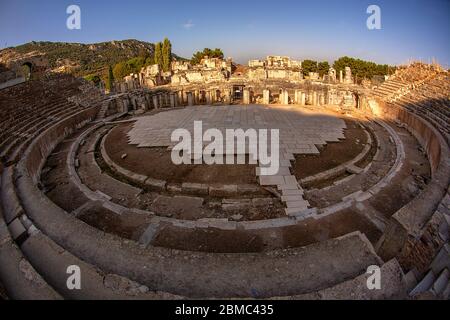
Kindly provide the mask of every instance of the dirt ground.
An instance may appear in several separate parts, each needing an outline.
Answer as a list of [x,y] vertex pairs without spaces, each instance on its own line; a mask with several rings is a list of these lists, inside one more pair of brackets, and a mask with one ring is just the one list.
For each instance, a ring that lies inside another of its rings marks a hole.
[[356,157],[364,148],[365,143],[367,143],[367,138],[366,134],[359,124],[353,120],[345,119],[347,129],[344,130],[345,139],[339,142],[330,142],[323,146],[318,146],[320,153],[319,155],[295,155],[295,161],[292,168],[295,176],[300,179],[331,169]]
[[431,171],[430,166],[423,149],[419,145],[416,139],[405,129],[397,127],[394,123],[390,126],[395,129],[403,142],[406,156],[404,160],[402,168],[392,181],[381,191],[369,201],[371,206],[388,218],[397,211],[413,199],[424,189],[431,179]]
[[[124,124],[113,128],[106,138],[105,145],[108,154],[114,162],[131,171],[158,179],[167,181],[169,183],[180,183],[184,182],[201,183],[245,184],[257,184],[256,175],[256,165],[207,165],[203,164],[199,165],[176,165],[172,163],[171,156],[171,152],[165,148],[141,148],[128,144],[128,139],[126,134],[131,128],[132,124]],[[122,159],[122,154],[127,154],[126,158]]]

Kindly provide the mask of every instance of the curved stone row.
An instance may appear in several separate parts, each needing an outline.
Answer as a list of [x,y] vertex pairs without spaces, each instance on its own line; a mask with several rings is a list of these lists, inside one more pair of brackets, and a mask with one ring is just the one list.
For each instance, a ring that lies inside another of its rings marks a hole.
[[[249,230],[254,230],[278,227],[283,227],[295,225],[307,218],[320,219],[329,214],[350,206],[356,201],[363,201],[368,199],[381,190],[383,186],[387,185],[392,178],[399,171],[404,155],[402,144],[396,133],[386,124],[382,122],[382,126],[393,136],[397,146],[397,157],[394,166],[382,180],[364,193],[359,192],[352,197],[348,197],[340,203],[327,208],[320,209],[318,213],[315,209],[305,210],[302,215],[291,217],[254,221],[246,221],[242,222],[230,221],[225,221],[222,219],[203,219],[200,221],[185,221],[172,218],[158,217],[153,220],[158,222],[166,222],[178,227],[195,228],[213,228],[225,230],[234,230],[238,229]],[[76,184],[84,193],[88,198],[94,201],[108,202],[107,207],[117,213],[127,212],[130,209],[114,203],[102,193],[94,192],[81,183],[81,181],[77,175],[74,165],[77,144],[84,140],[87,134],[83,134],[72,146],[70,159],[68,160],[69,168],[72,177],[76,177]],[[104,149],[104,138],[101,144],[101,153],[107,164],[111,165],[115,169],[123,176],[139,183],[144,183],[149,177],[135,178],[136,174],[132,173],[112,162]],[[356,162],[367,154],[369,147],[366,147],[362,153],[348,163],[339,168],[345,170],[345,167],[352,163]],[[93,130],[97,129],[98,125],[90,129]],[[234,193],[229,194],[233,197]],[[225,192],[224,196],[228,195]]]
[[[196,259],[201,265],[197,265],[192,261],[188,261],[183,279],[167,278],[170,273],[166,273],[172,266],[177,265],[177,275],[187,253],[179,253],[181,260],[174,264],[171,256],[167,264],[154,259],[169,253],[157,248],[143,251],[134,245],[125,243],[121,240],[99,232],[72,217],[49,201],[36,187],[32,180],[39,175],[41,165],[35,166],[42,162],[51,150],[51,144],[47,143],[49,136],[61,141],[63,136],[54,137],[54,133],[50,131],[31,145],[17,168],[15,181],[20,200],[26,214],[43,234],[70,253],[69,257],[80,257],[84,261],[89,262],[107,272],[124,275],[145,284],[157,284],[167,291],[179,291],[181,279],[188,282],[180,288],[191,288],[189,292],[194,296],[200,297],[214,296],[221,297],[238,295],[252,295],[247,291],[243,291],[239,294],[239,288],[234,286],[240,284],[243,280],[235,279],[232,284],[224,280],[228,278],[225,274],[219,278],[220,272],[232,273],[234,264],[236,268],[241,268],[241,258],[239,254],[233,255],[195,254]],[[346,278],[363,273],[364,268],[359,263],[355,265],[351,275],[346,273],[353,268],[346,263],[342,262],[342,269],[336,270],[335,274],[330,275],[328,270],[323,274],[325,282],[307,282],[311,288],[298,290],[313,290],[321,287],[329,287]],[[47,248],[47,258],[51,260],[51,246],[45,246],[45,240],[40,240],[40,233],[28,237],[22,246],[35,267],[44,273],[45,265],[40,258],[32,255],[38,247]],[[255,268],[264,268],[275,262],[285,266],[289,265],[283,259],[292,259],[282,251],[278,255],[274,252],[254,256],[254,267],[250,269],[253,275]],[[260,277],[265,281],[256,287],[261,296],[279,295],[267,281],[267,275],[263,272]],[[337,248],[341,247],[344,252],[340,252],[338,257],[344,257],[348,245],[338,245],[345,240],[340,241],[318,244],[320,252],[333,243],[339,246],[332,245],[329,255],[335,254],[339,252]],[[214,277],[209,279],[186,279],[189,268],[205,268],[204,275]],[[380,260],[372,260],[376,255],[360,248],[356,248],[352,254],[367,254],[367,264],[378,263]],[[204,281],[211,281],[215,278],[220,280],[216,287],[217,293],[209,292],[203,285]],[[53,285],[63,292],[65,296],[70,297],[69,292],[64,292],[64,287],[62,283],[45,275],[52,280]],[[285,281],[294,284],[291,273],[283,272],[278,276],[287,277]],[[298,289],[284,287],[281,295],[288,295],[293,293]],[[85,121],[79,117],[78,122],[72,119],[71,123],[75,128]],[[358,242],[350,235],[342,239],[349,239],[353,246]],[[164,268],[151,268],[153,263],[164,264]],[[370,244],[365,239],[361,244],[370,248]],[[295,258],[297,266],[303,259]],[[194,291],[192,287],[196,284],[200,285]],[[39,245],[32,246],[33,242],[39,241]],[[305,283],[303,278],[299,278],[300,283]],[[80,263],[77,259],[69,263]],[[97,242],[98,246],[93,247],[92,244]],[[92,290],[90,298],[96,293]],[[174,250],[170,251],[170,255],[175,254]],[[268,259],[265,263],[259,259]],[[209,259],[214,266],[208,264]],[[161,278],[166,280],[161,284]],[[218,267],[224,268],[219,272]],[[227,259],[231,265],[226,264]],[[317,256],[311,251],[312,256]],[[352,259],[346,258],[351,263]],[[306,249],[295,249],[302,251]],[[27,249],[29,245],[32,249]],[[30,162],[31,157],[34,161]]]

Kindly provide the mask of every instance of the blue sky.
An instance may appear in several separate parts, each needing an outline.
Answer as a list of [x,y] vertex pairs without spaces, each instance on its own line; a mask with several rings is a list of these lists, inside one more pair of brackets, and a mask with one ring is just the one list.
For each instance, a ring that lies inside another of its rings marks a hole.
[[[87,43],[135,38],[141,40],[155,42],[167,36],[172,42],[174,52],[185,57],[190,57],[192,53],[205,47],[221,47],[226,55],[243,64],[250,58],[261,58],[270,54],[288,55],[300,59],[308,58],[331,61],[340,56],[347,55],[384,63],[394,64],[403,63],[412,58],[428,61],[435,57],[442,65],[450,66],[450,0],[405,0],[401,1],[351,0],[317,0],[313,1],[287,0],[270,1],[236,0],[219,1],[213,0],[123,1],[112,0],[84,1],[66,0],[52,1],[0,0],[0,49],[32,41],[58,41]],[[81,7],[81,30],[67,30],[66,25],[66,7],[72,3]],[[381,30],[367,30],[366,23],[368,16],[366,10],[371,3],[381,7]]]

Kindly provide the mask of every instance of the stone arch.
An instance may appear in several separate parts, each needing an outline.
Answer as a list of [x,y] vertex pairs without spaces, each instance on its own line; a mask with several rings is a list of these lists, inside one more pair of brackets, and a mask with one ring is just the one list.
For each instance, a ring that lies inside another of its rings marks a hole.
[[31,79],[33,70],[33,64],[30,62],[23,62],[21,66],[21,73],[22,75],[27,81]]

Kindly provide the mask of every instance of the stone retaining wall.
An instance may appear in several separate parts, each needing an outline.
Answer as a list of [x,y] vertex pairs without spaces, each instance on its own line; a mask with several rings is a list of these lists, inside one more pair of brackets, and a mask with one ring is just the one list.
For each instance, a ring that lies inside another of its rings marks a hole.
[[425,189],[414,199],[399,210],[392,216],[384,233],[377,246],[378,253],[385,261],[395,256],[404,255],[404,251],[409,247],[414,246],[421,238],[427,225],[444,196],[445,196],[450,180],[449,148],[441,134],[430,124],[424,119],[397,106],[390,105],[380,100],[378,101],[370,101],[370,105],[375,116],[392,121],[399,121],[407,126],[407,129],[414,135],[425,150],[430,163],[432,174],[432,179]]

